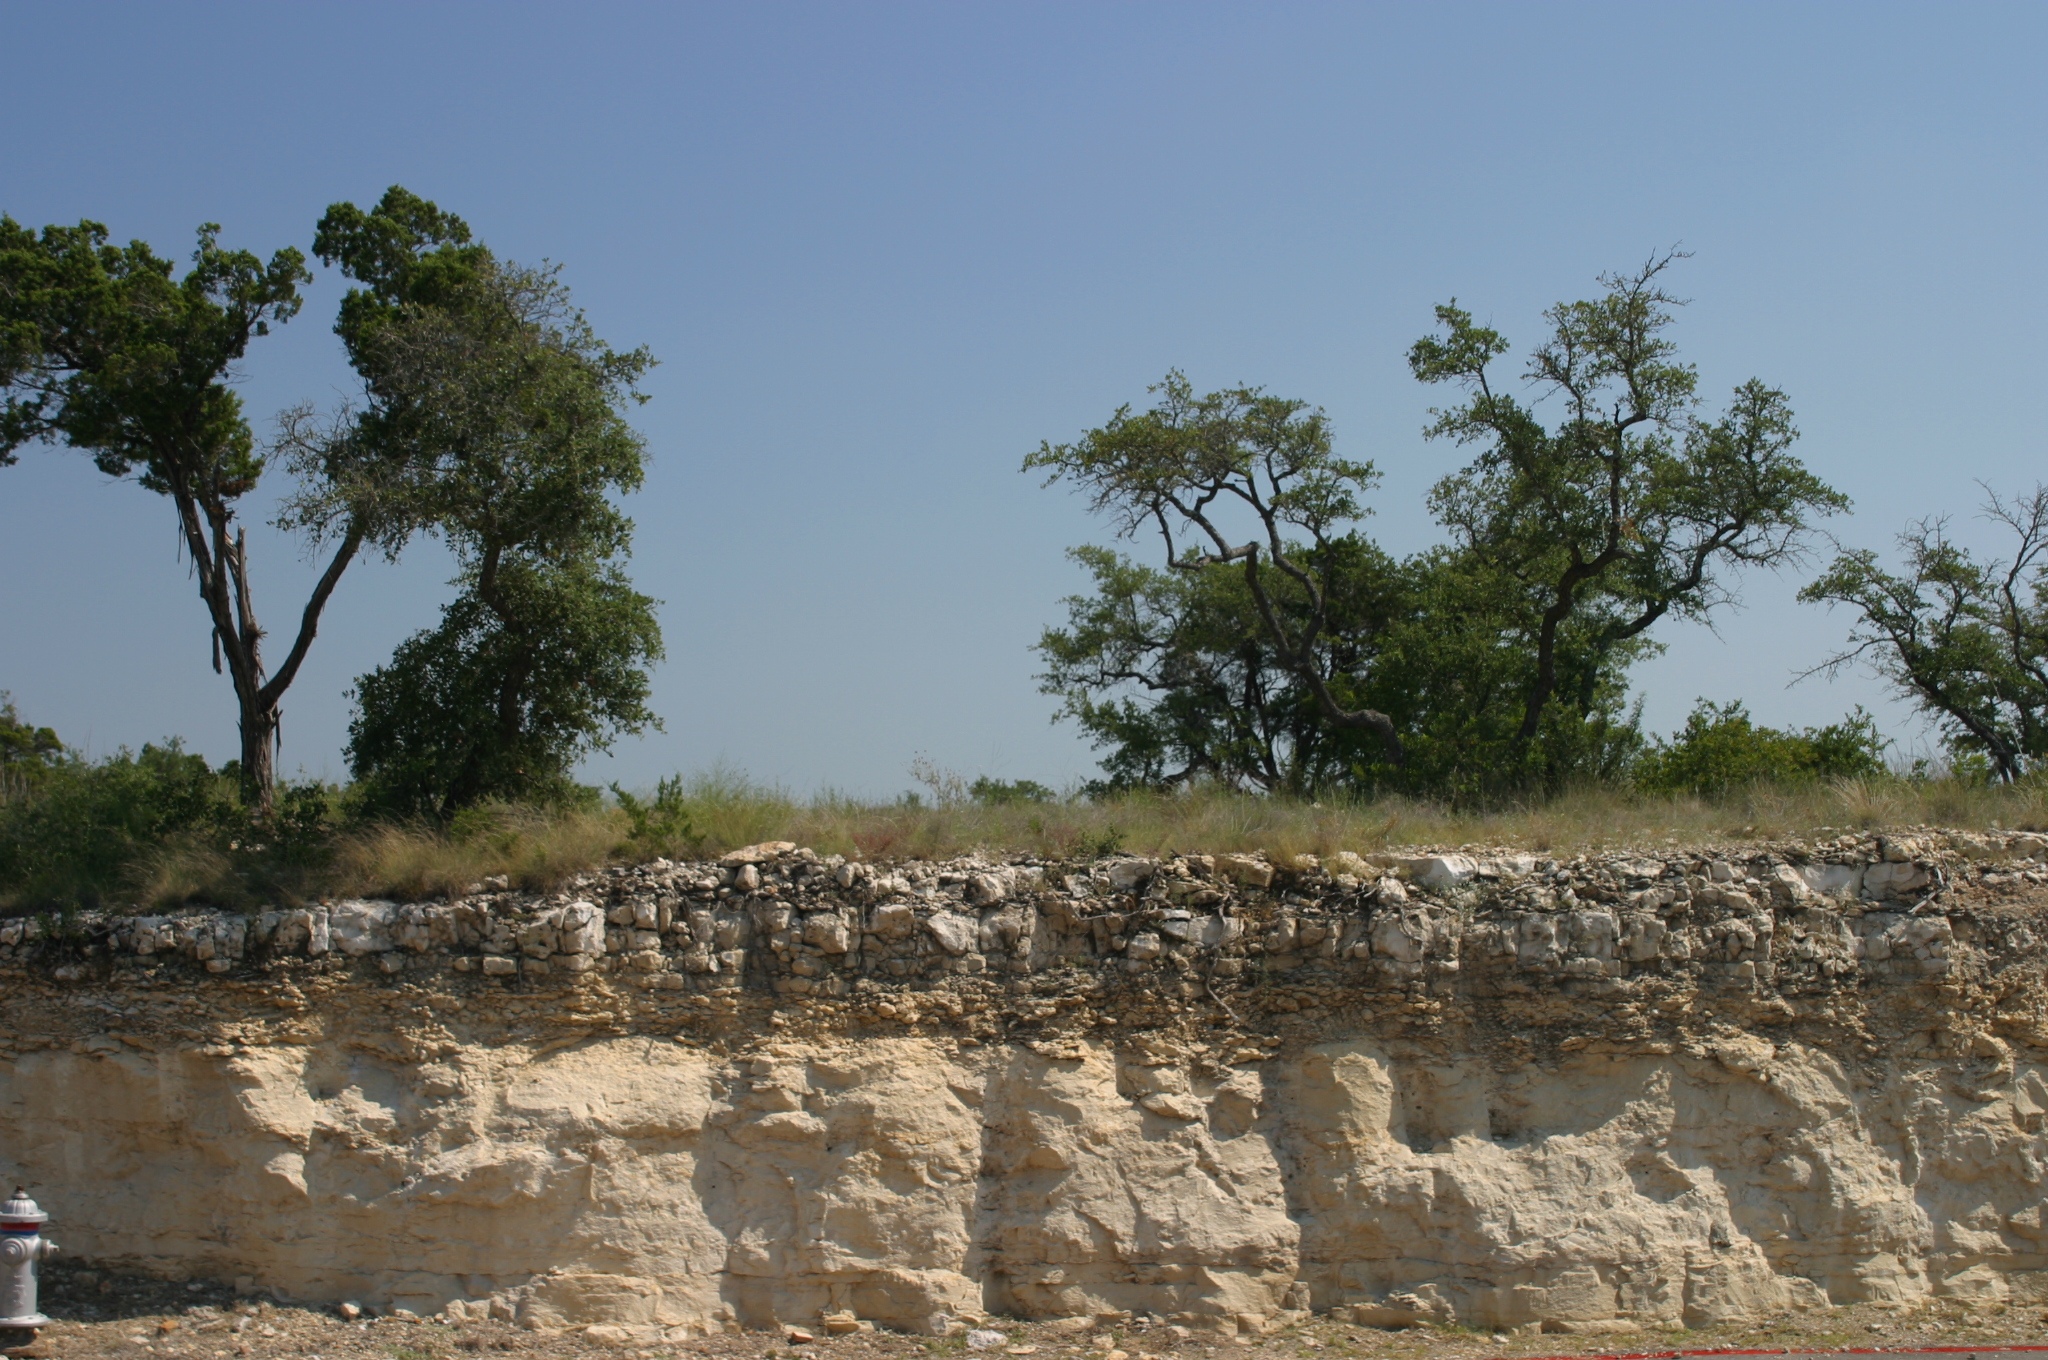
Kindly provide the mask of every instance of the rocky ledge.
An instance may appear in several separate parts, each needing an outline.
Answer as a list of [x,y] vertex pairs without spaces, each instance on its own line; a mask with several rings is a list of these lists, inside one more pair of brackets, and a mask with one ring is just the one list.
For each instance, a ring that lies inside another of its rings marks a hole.
[[184,963],[214,975],[359,962],[387,977],[445,970],[518,986],[598,973],[640,988],[718,996],[753,987],[779,995],[842,998],[979,979],[1032,980],[1028,994],[1089,996],[1134,977],[1152,999],[1220,997],[1256,982],[1268,1007],[1320,986],[1346,996],[1361,982],[1437,982],[1460,974],[1499,987],[1659,977],[1718,987],[1826,988],[1841,978],[1923,980],[1947,976],[1959,941],[2004,956],[2032,949],[2029,926],[1994,909],[2000,895],[2026,894],[2048,872],[2048,836],[1925,832],[1726,852],[1551,857],[1509,852],[1300,856],[1283,863],[1246,855],[1117,858],[1079,865],[1020,859],[877,865],[821,856],[784,841],[748,847],[712,863],[655,863],[580,878],[553,894],[516,893],[501,879],[448,903],[343,900],[259,913],[14,919],[0,924],[0,964],[33,969],[58,982],[109,981]]
[[1365,1321],[1619,1332],[1935,1295],[1979,1306],[2048,1299],[2048,993],[2040,919],[2048,837],[1920,831],[1803,843],[1570,858],[1481,849],[1289,859],[1237,855],[867,865],[769,843],[706,862],[618,869],[539,895],[488,884],[454,902],[335,901],[262,913],[12,921],[0,928],[0,1143],[80,1255],[112,1269],[247,1279],[284,1296],[521,1321],[713,1330],[787,1324],[944,1330],[994,1312],[1043,1317],[1149,1315],[1170,1326],[1255,1332],[1315,1309]]

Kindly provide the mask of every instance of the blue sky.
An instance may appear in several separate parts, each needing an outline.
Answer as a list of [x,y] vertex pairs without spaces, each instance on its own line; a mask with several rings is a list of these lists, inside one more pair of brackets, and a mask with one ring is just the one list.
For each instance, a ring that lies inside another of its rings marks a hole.
[[[660,600],[670,653],[654,684],[668,731],[628,740],[586,774],[632,785],[722,762],[795,789],[894,794],[918,753],[954,770],[1063,784],[1093,773],[1093,756],[1036,691],[1031,643],[1080,582],[1062,550],[1104,536],[1076,500],[1017,472],[1039,440],[1071,438],[1176,366],[1204,389],[1247,381],[1324,405],[1344,451],[1384,470],[1371,531],[1398,552],[1436,540],[1422,497],[1459,455],[1419,437],[1433,393],[1410,380],[1401,356],[1450,296],[1528,347],[1544,307],[1676,243],[1694,252],[1673,286],[1691,301],[1675,334],[1713,401],[1754,375],[1790,393],[1809,465],[1856,501],[1830,529],[1846,542],[1884,546],[1911,517],[1946,513],[1977,537],[1978,479],[2009,492],[2042,476],[2036,398],[2048,350],[2042,5],[1743,4],[65,4],[0,1],[0,210],[30,225],[93,218],[182,258],[203,220],[238,247],[306,246],[324,205],[402,184],[461,214],[504,255],[557,261],[602,336],[660,357],[640,419],[654,462],[636,516],[635,579]],[[177,555],[169,505],[65,452],[33,449],[0,476],[0,681],[28,717],[99,753],[176,733],[217,760],[235,753],[232,693],[211,671],[201,606]],[[1636,673],[1652,729],[1675,728],[1697,696],[1745,699],[1761,721],[1821,724],[1864,702],[1910,747],[1915,727],[1867,676],[1787,684],[1842,643],[1848,620],[1792,601],[1810,570],[1752,577],[1717,629],[1666,627],[1667,654]],[[285,708],[283,768],[341,775],[349,681],[437,615],[450,567],[430,545],[348,574]],[[347,395],[326,273],[299,318],[250,352],[244,390],[254,413]],[[290,538],[254,534],[258,609],[282,632],[312,575]]]

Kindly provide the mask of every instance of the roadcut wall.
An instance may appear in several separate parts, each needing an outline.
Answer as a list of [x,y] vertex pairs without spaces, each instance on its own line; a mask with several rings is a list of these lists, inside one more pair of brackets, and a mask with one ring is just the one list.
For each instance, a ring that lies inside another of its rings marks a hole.
[[752,1328],[840,1313],[922,1332],[986,1312],[1037,1316],[1141,1312],[1220,1331],[1261,1328],[1300,1310],[1342,1308],[1359,1320],[1626,1331],[1867,1299],[2048,1300],[2048,1000],[2042,920],[2048,839],[1930,833],[1566,860],[1513,852],[1052,862],[848,863],[776,843],[701,864],[654,863],[531,895],[488,884],[454,903],[337,902],[257,914],[0,923],[0,1165],[55,1213],[52,1232],[76,1257],[165,1276],[246,1277],[288,1299],[489,1312],[543,1326],[590,1320]]

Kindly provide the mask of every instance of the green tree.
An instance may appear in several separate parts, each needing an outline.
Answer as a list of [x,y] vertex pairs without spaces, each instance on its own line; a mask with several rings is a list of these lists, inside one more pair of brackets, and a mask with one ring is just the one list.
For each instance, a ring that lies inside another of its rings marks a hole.
[[387,665],[358,678],[348,751],[353,770],[372,809],[385,813],[446,819],[465,806],[492,799],[561,800],[575,792],[570,771],[584,753],[607,747],[616,734],[657,724],[647,705],[646,663],[662,654],[651,601],[633,591],[616,568],[580,560],[542,569],[520,558],[501,567],[489,605],[475,588],[465,589],[444,611],[440,624],[403,642]]
[[[1063,699],[1060,716],[1074,721],[1102,751],[1107,787],[1163,787],[1200,782],[1299,796],[1396,790],[1462,798],[1492,796],[1520,785],[1502,778],[1526,687],[1534,618],[1522,591],[1466,554],[1441,548],[1396,563],[1355,533],[1331,539],[1334,560],[1324,565],[1334,608],[1314,659],[1328,687],[1345,701],[1386,712],[1402,732],[1406,760],[1393,767],[1370,732],[1329,725],[1312,695],[1273,654],[1239,573],[1227,566],[1162,572],[1100,547],[1075,548],[1071,555],[1091,572],[1095,590],[1067,599],[1068,625],[1046,630],[1039,644],[1042,689]],[[1626,702],[1625,669],[1647,645],[1639,642],[1589,655],[1581,627],[1566,631],[1561,651],[1568,672],[1601,665],[1587,711],[1552,709],[1519,778],[1555,783],[1620,775],[1641,742]],[[1298,609],[1298,597],[1283,589],[1275,594],[1282,611]]]
[[11,695],[0,690],[0,799],[34,785],[65,758],[65,750],[55,731],[48,727],[36,727],[21,720]]
[[[388,665],[359,678],[349,752],[352,768],[376,807],[439,818],[482,799],[559,795],[577,758],[625,733],[660,725],[647,706],[646,665],[663,655],[653,601],[633,590],[620,565],[629,553],[632,524],[611,498],[639,488],[645,446],[624,415],[653,360],[643,348],[620,354],[597,338],[552,268],[534,269],[499,260],[455,217],[395,187],[369,212],[338,203],[321,220],[315,251],[360,284],[345,299],[337,326],[370,397],[351,435],[378,451],[379,492],[443,535],[459,559],[458,594],[438,625],[403,644]],[[299,509],[306,524],[325,525],[341,503],[308,499]]]
[[[1240,566],[1212,562],[1174,571],[1147,567],[1109,549],[1082,546],[1069,553],[1093,577],[1094,593],[1067,599],[1068,626],[1046,630],[1036,648],[1046,663],[1040,687],[1063,700],[1061,716],[1075,721],[1101,751],[1108,787],[1163,787],[1200,782],[1305,796],[1350,780],[1354,765],[1382,753],[1372,733],[1330,724],[1313,694],[1273,647]],[[1316,569],[1329,584],[1333,614],[1318,631],[1313,664],[1326,689],[1349,698],[1370,668],[1375,641],[1405,600],[1397,566],[1361,537],[1347,535],[1333,540]],[[1303,595],[1284,578],[1269,593],[1269,603],[1292,627],[1301,627]],[[1314,562],[1316,554],[1296,547],[1289,556]]]
[[1740,700],[1721,706],[1700,698],[1685,727],[1668,742],[1658,742],[1640,758],[1635,771],[1636,786],[1651,792],[1686,792],[1712,796],[1754,784],[1883,774],[1885,741],[1877,731],[1873,718],[1859,707],[1837,724],[1791,732],[1756,725]]
[[[1847,499],[1812,475],[1788,450],[1797,436],[1785,395],[1754,380],[1742,384],[1719,419],[1699,417],[1695,373],[1663,334],[1678,303],[1659,282],[1677,256],[1665,254],[1632,274],[1602,276],[1607,292],[1597,299],[1558,304],[1545,314],[1552,333],[1533,353],[1523,376],[1535,393],[1528,402],[1498,388],[1491,369],[1509,343],[1452,303],[1436,309],[1443,334],[1418,341],[1408,357],[1418,380],[1453,384],[1467,393],[1463,404],[1437,411],[1428,435],[1480,446],[1478,458],[1432,490],[1432,509],[1461,547],[1530,591],[1539,608],[1530,642],[1534,655],[1516,735],[1524,750],[1536,739],[1554,702],[1590,712],[1605,650],[1629,644],[1667,615],[1701,620],[1735,597],[1724,573],[1732,566],[1780,567],[1800,557],[1812,518],[1846,509]],[[1567,638],[1577,626],[1590,663],[1569,674]],[[1562,406],[1555,425],[1545,425],[1534,406],[1546,398]]]
[[1533,738],[1521,737],[1524,701],[1532,679],[1542,618],[1541,596],[1530,585],[1479,554],[1452,544],[1417,555],[1403,564],[1406,596],[1397,621],[1378,642],[1372,693],[1403,724],[1411,760],[1403,772],[1362,771],[1361,787],[1387,786],[1412,793],[1480,801],[1620,777],[1642,744],[1640,731],[1627,694],[1627,671],[1656,645],[1640,636],[1614,644],[1599,632],[1608,615],[1589,609],[1558,630],[1554,655],[1560,675],[1569,677],[1577,703],[1548,705]]
[[1899,538],[1906,560],[1904,573],[1888,572],[1869,549],[1841,552],[1825,574],[1801,591],[1802,601],[1845,606],[1856,613],[1848,647],[1817,670],[1829,675],[1860,659],[1937,723],[1954,753],[1982,755],[2000,780],[2016,780],[2048,757],[2048,485],[2010,500],[1992,494],[1983,513],[2011,533],[2014,551],[2006,558],[1981,558],[1951,540],[1946,519],[1921,520]]
[[[1614,601],[1594,590],[1549,631],[1549,661],[1575,702],[1545,707],[1533,737],[1521,733],[1547,602],[1542,586],[1465,543],[1395,562],[1362,535],[1360,494],[1375,478],[1370,465],[1335,458],[1326,419],[1303,404],[1244,387],[1199,398],[1177,372],[1157,389],[1166,399],[1142,416],[1125,409],[1074,445],[1046,445],[1025,464],[1080,483],[1125,538],[1158,533],[1164,565],[1147,566],[1101,547],[1075,550],[1096,590],[1067,600],[1068,624],[1043,634],[1041,685],[1098,745],[1110,786],[1159,786],[1203,780],[1297,796],[1335,789],[1399,789],[1464,797],[1621,773],[1641,741],[1626,705],[1625,670],[1653,644],[1616,626]],[[1255,537],[1234,547],[1233,525],[1248,526]]]
[[208,618],[216,666],[230,675],[240,708],[241,776],[247,797],[266,812],[271,804],[281,702],[313,641],[322,612],[340,578],[367,538],[381,532],[374,505],[335,486],[332,550],[304,606],[284,661],[271,673],[261,650],[266,634],[253,607],[246,533],[238,518],[241,499],[254,489],[267,465],[229,381],[251,340],[296,314],[307,274],[302,253],[286,247],[265,262],[249,252],[222,249],[216,224],[201,227],[192,267],[181,277],[144,242],[110,245],[106,227],[93,222],[31,230],[0,216],[0,464],[12,462],[26,443],[56,443],[86,451],[108,476],[129,478],[170,500]]
[[1023,468],[1048,471],[1047,486],[1066,479],[1088,494],[1092,510],[1109,516],[1120,538],[1157,532],[1169,570],[1197,573],[1226,567],[1237,580],[1257,617],[1263,651],[1311,699],[1326,724],[1374,733],[1392,764],[1404,758],[1394,721],[1378,709],[1345,703],[1319,659],[1339,604],[1334,575],[1341,563],[1334,541],[1365,512],[1357,497],[1378,479],[1372,465],[1335,457],[1326,416],[1305,403],[1267,395],[1259,388],[1239,387],[1198,397],[1184,375],[1175,370],[1151,390],[1163,397],[1151,410],[1134,414],[1128,404],[1073,444],[1042,443]]

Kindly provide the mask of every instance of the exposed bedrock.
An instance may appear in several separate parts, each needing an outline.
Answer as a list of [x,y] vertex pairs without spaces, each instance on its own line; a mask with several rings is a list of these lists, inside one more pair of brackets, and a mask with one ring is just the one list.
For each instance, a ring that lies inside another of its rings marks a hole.
[[[925,930],[936,960],[958,959],[928,924],[1017,918],[1028,967],[794,997],[761,978],[702,995],[643,985],[640,969],[490,975],[454,964],[394,972],[366,956],[244,958],[227,975],[190,956],[124,971],[91,954],[18,955],[4,967],[10,1040],[0,1055],[0,1156],[55,1214],[51,1234],[86,1260],[165,1275],[246,1276],[293,1299],[494,1312],[539,1325],[587,1321],[749,1328],[840,1315],[921,1331],[986,1312],[1038,1316],[1146,1312],[1199,1328],[1257,1329],[1294,1310],[1344,1308],[1361,1320],[1584,1329],[1707,1323],[1864,1298],[2048,1299],[2048,1030],[2032,899],[1965,899],[1956,866],[1929,855],[1915,895],[1830,901],[1803,886],[1772,895],[1762,858],[1717,876],[1704,861],[1652,875],[1606,906],[1597,873],[1526,869],[1462,888],[1398,870],[1368,893],[1317,873],[1217,888],[1209,912],[1164,914],[1196,893],[1153,891],[1165,865],[1041,901],[1013,890],[981,904],[893,898],[831,908],[860,953],[864,926]],[[1131,970],[1150,912],[1199,949],[1205,921],[1220,921],[1202,970]],[[1717,945],[1629,955],[1630,922]],[[1112,909],[1128,919],[1095,953],[1061,950]],[[1263,938],[1278,956],[1223,952]],[[1898,953],[1852,947],[1890,932]]]

